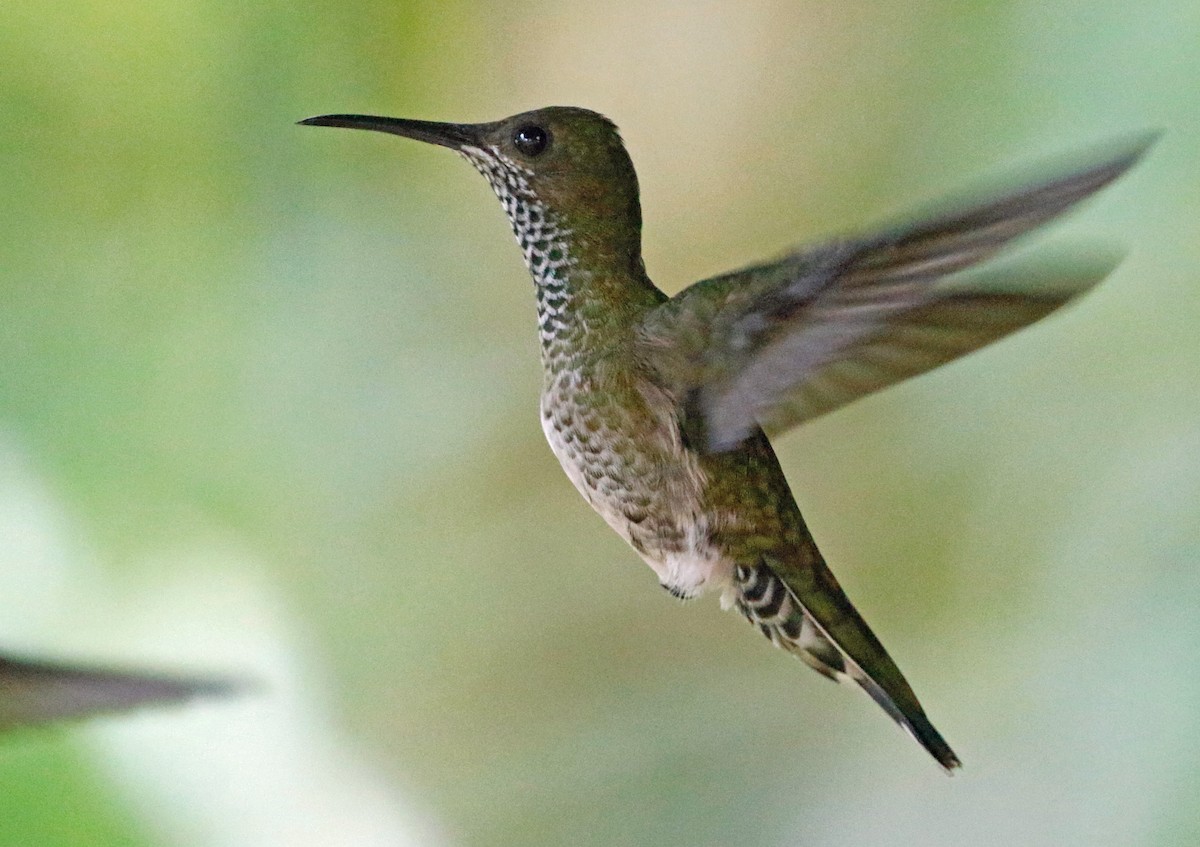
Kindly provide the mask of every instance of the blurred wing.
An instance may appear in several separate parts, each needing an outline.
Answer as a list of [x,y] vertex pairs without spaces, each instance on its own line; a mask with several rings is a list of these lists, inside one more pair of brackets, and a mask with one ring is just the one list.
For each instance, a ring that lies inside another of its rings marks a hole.
[[1136,162],[1153,139],[1147,139],[1096,164],[1032,184],[968,208],[878,236],[824,246],[693,285],[652,312],[641,325],[641,354],[686,404],[693,433],[712,450],[727,450],[762,426],[777,432],[975,350],[1047,315],[1099,281],[1115,264],[1109,261],[1054,268],[1054,276],[1036,269],[1018,290],[1002,290],[1011,280],[988,281],[982,291],[947,290],[939,281],[991,257],[1013,240],[1056,216],[1117,178]]
[[142,706],[176,703],[200,696],[222,696],[233,692],[239,686],[227,680],[187,678],[119,671],[82,668],[4,657],[0,657],[0,732],[16,728],[127,710]]
[[[983,277],[983,290],[948,292],[897,313],[862,334],[823,363],[809,362],[804,380],[795,382],[795,362],[804,359],[805,352],[794,347],[809,340],[788,335],[762,351],[748,366],[723,402],[709,406],[709,441],[718,450],[721,442],[711,440],[719,433],[739,433],[751,424],[744,411],[754,407],[753,421],[773,434],[908,378],[916,376],[999,339],[1050,314],[1103,279],[1116,266],[1118,259],[1109,254],[1078,260],[1070,265],[1019,263],[1019,272],[1010,269]],[[704,402],[703,390],[693,399]],[[730,445],[741,438],[726,436]],[[1021,293],[1018,288],[1029,288],[1032,293]],[[758,398],[771,398],[766,405]]]

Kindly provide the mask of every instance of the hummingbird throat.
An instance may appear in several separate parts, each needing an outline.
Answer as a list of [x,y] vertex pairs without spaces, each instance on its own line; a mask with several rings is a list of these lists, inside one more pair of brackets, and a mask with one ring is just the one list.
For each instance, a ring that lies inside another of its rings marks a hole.
[[572,233],[559,216],[549,210],[531,188],[529,180],[534,173],[493,148],[485,149],[470,146],[461,148],[461,155],[486,178],[505,209],[517,241],[536,287],[539,333],[544,352],[549,351],[557,341],[566,341],[572,330],[569,279],[569,271],[576,263],[568,251]]

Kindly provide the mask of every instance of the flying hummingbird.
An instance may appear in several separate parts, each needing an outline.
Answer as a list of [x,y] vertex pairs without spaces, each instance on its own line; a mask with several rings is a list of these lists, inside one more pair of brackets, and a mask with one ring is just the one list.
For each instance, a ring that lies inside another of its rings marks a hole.
[[1151,139],[1127,145],[1119,154],[917,223],[791,252],[781,258],[701,281],[670,298],[651,283],[642,261],[639,189],[634,167],[613,122],[581,107],[550,107],[483,124],[457,124],[346,114],[311,117],[301,124],[380,131],[455,149],[486,178],[505,208],[535,286],[544,378],[539,411],[545,435],[570,480],[597,512],[651,566],[665,590],[682,599],[714,590],[773,642],[831,679],[856,682],[949,772],[960,760],[930,722],[907,681],[839,586],[805,525],[767,436],[982,347],[1051,313],[1100,280],[1110,268],[1056,280],[1034,291],[947,288],[944,278],[975,265],[1119,177],[1146,151]]
[[191,677],[179,675],[70,664],[0,654],[0,732],[23,727],[85,718],[103,714],[127,711],[140,707],[176,703],[202,696],[226,696],[242,686],[230,679]]

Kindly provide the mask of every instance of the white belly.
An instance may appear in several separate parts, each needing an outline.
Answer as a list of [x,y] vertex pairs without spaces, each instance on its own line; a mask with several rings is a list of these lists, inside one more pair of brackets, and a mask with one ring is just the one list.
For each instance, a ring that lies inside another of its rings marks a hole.
[[[709,518],[702,501],[704,477],[693,455],[678,446],[668,454],[668,461],[679,463],[668,470],[669,490],[654,486],[654,480],[634,480],[653,500],[648,511],[652,517],[639,521],[631,519],[629,485],[618,485],[610,475],[595,472],[596,466],[617,468],[628,484],[630,474],[638,474],[638,468],[623,464],[614,450],[586,452],[556,425],[556,416],[544,407],[542,417],[543,430],[552,450],[575,487],[593,508],[621,537],[625,539],[655,572],[664,588],[680,598],[695,597],[712,588],[723,590],[732,582],[733,566],[709,540]],[[678,445],[677,437],[669,440]]]

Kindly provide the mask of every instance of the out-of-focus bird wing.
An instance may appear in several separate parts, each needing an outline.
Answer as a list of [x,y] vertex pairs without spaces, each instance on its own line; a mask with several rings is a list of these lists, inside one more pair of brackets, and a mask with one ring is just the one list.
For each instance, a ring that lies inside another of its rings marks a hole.
[[137,707],[177,703],[196,697],[229,695],[241,686],[229,679],[189,677],[109,669],[92,668],[0,656],[0,731],[133,709]]

